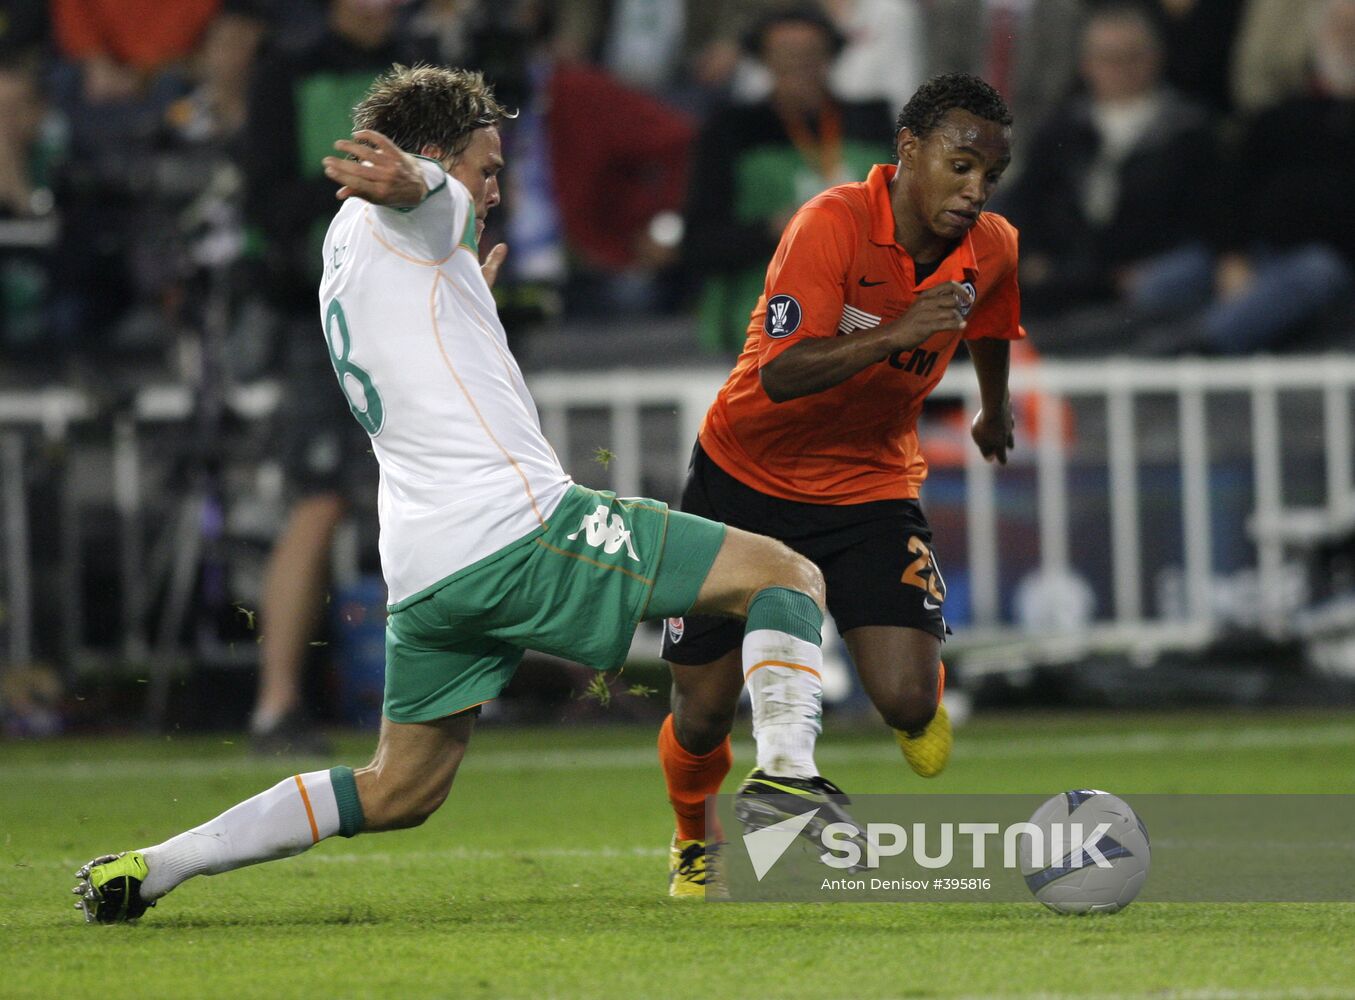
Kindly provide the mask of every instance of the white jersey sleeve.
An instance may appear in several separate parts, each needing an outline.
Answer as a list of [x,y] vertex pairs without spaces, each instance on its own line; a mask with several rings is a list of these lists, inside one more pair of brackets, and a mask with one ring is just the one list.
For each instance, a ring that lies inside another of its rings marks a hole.
[[[459,243],[474,243],[474,208],[468,191],[462,184],[445,172],[437,161],[423,157],[416,157],[428,191],[419,205],[411,208],[391,208],[373,205],[372,218],[393,248],[416,258],[427,260],[441,260],[451,254]],[[468,229],[472,239],[466,239]]]

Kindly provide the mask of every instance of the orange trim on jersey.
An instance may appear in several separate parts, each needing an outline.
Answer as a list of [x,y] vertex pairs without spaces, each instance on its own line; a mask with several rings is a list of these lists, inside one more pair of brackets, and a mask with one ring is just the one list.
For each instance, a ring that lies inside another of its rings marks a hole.
[[481,705],[486,704],[495,699],[487,699],[466,706],[449,713],[442,718],[446,718],[463,713]]
[[770,660],[766,660],[756,664],[744,674],[746,680],[754,672],[765,667],[781,667],[809,673],[821,680],[821,676],[820,672],[808,666],[784,661]]
[[570,552],[554,546],[537,537],[536,544],[553,553],[579,560],[596,567],[619,572],[648,586],[653,586],[653,580],[619,566],[604,563],[579,554]]
[[297,773],[294,777],[305,809],[313,840],[313,844],[319,842],[320,838],[318,828],[310,800],[301,775]]
[[[483,324],[478,324],[482,332],[491,343],[494,349],[499,356],[506,372],[512,378],[515,370],[515,363],[493,335]],[[451,279],[446,277],[444,272],[438,272],[454,291],[465,300],[465,295]],[[545,442],[557,464],[563,468],[563,464],[550,442],[546,440]],[[469,248],[462,244],[456,249],[472,252]],[[532,414],[535,418],[539,421],[539,414]],[[478,256],[476,258],[478,264]]]
[[[476,326],[489,342],[500,358],[506,374],[512,377],[514,365],[509,356],[499,343],[492,330],[485,324],[481,322],[471,309],[471,318]],[[454,281],[443,272],[439,270],[439,275],[448,285],[459,298],[466,302],[471,301]]]
[[526,475],[518,462],[503,446],[494,434],[467,387],[460,377],[443,344],[436,313],[436,296],[438,285],[438,279],[445,279],[440,270],[430,289],[429,305],[431,326],[440,355],[446,367],[454,379],[483,430],[520,477],[535,516],[541,526],[545,527],[545,521]]
[[380,235],[370,216],[370,207],[364,211],[364,219],[373,238],[384,248],[401,259],[417,265],[424,266],[437,267],[449,260],[456,253],[456,248],[443,258],[437,260],[416,258],[402,252],[391,245]]
[[667,513],[670,508],[663,506],[655,506],[643,503],[627,501],[625,498],[617,498],[616,503],[621,506],[625,507],[629,510],[646,510],[657,513]]

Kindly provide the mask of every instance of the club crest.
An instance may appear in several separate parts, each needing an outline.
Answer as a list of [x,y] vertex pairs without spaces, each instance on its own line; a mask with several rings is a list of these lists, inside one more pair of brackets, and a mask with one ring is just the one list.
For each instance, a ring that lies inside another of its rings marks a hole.
[[970,281],[964,281],[961,286],[969,293],[970,301],[968,305],[964,306],[960,309],[962,316],[968,315],[977,299],[977,292],[974,283]]

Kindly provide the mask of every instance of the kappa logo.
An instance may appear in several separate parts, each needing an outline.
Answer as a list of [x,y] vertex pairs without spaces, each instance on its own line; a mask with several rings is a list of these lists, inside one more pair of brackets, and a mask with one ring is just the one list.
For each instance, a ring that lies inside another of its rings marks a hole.
[[630,559],[639,561],[637,553],[631,540],[631,531],[625,526],[620,514],[610,512],[607,506],[600,504],[593,513],[583,516],[580,526],[566,538],[576,541],[583,532],[587,544],[594,547],[601,547],[606,554],[616,554],[624,544]]
[[764,329],[768,336],[779,339],[788,336],[799,328],[802,318],[802,308],[794,297],[784,294],[778,294],[767,301]]
[[680,642],[685,632],[685,625],[683,617],[669,617],[666,622],[669,637],[671,642],[675,644]]

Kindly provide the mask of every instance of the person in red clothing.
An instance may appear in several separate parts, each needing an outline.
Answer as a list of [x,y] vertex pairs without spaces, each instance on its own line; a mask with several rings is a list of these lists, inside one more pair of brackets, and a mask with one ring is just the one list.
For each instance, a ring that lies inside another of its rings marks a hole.
[[223,0],[74,0],[49,0],[57,48],[64,57],[82,65],[85,97],[90,104],[128,100],[136,96],[149,76],[167,64],[192,55]]
[[[928,777],[944,768],[952,743],[949,723],[941,703],[945,586],[918,497],[926,472],[915,429],[921,407],[963,340],[979,378],[982,408],[972,423],[972,437],[985,457],[1004,463],[1013,442],[1008,382],[1009,341],[1020,338],[1016,229],[983,209],[1010,160],[1010,112],[995,90],[977,77],[951,73],[926,82],[907,103],[896,123],[897,165],[876,165],[865,182],[834,186],[805,204],[789,222],[767,272],[764,293],[753,309],[742,354],[700,428],[681,508],[775,537],[818,564],[825,574],[829,605],[869,697],[894,731],[913,770]],[[774,662],[740,667],[741,622],[690,615],[668,622],[663,653],[674,674],[674,709],[660,735],[660,754],[678,822],[677,849],[705,850],[704,796],[716,793],[729,767],[728,737],[740,690],[758,672],[778,673],[780,713],[754,710],[758,766],[739,788],[734,811],[748,825],[777,819],[738,808],[743,800],[765,802],[770,789],[782,792],[790,816],[796,798],[812,802],[830,793],[813,762],[820,698],[818,676]],[[670,882],[673,895],[691,895],[679,869]]]

